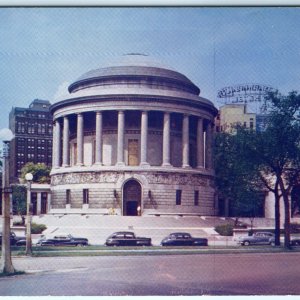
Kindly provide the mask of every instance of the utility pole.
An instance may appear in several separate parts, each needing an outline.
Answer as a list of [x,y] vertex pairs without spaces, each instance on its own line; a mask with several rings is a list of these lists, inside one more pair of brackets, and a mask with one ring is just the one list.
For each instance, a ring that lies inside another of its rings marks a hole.
[[3,160],[2,179],[3,177],[2,184],[2,218],[2,249],[1,262],[0,273],[15,273],[15,270],[12,264],[11,256],[10,239],[10,199],[9,195],[10,191],[9,182],[9,170],[8,166],[9,152],[10,151],[9,146],[10,142],[14,136],[9,129],[2,129],[0,132],[0,137],[3,141]]
[[25,176],[25,178],[27,181],[27,212],[26,231],[26,248],[25,253],[27,256],[31,256],[32,254],[32,248],[31,229],[31,183],[33,179],[33,175],[31,173],[27,173]]

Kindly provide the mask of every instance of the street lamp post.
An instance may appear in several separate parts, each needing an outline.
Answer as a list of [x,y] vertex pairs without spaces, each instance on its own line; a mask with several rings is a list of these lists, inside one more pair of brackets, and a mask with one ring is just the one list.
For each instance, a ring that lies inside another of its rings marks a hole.
[[31,183],[33,179],[33,175],[31,173],[27,173],[25,176],[25,178],[27,182],[27,212],[26,231],[26,249],[25,253],[27,256],[31,256],[32,254],[32,248],[31,229]]
[[2,129],[0,132],[0,138],[3,142],[3,158],[2,179],[3,177],[2,184],[2,193],[3,191],[2,200],[2,245],[1,250],[2,248],[1,262],[0,273],[14,273],[15,270],[12,264],[11,256],[10,239],[10,199],[9,195],[10,191],[9,184],[9,170],[8,166],[9,152],[9,146],[10,142],[14,137],[13,133],[8,129]]

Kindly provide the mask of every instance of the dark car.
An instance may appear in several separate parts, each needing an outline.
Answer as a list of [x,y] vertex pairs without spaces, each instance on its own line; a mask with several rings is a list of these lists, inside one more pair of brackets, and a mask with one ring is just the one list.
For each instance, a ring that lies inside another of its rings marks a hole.
[[134,233],[132,232],[115,232],[107,238],[105,245],[108,246],[151,246],[151,238],[141,237],[136,237]]
[[260,245],[265,244],[275,246],[275,236],[273,233],[269,232],[257,232],[250,236],[243,236],[239,237],[238,244],[242,245],[243,246],[256,245]]
[[290,243],[292,246],[300,246],[300,238],[296,238],[298,239],[292,239]]
[[208,241],[207,238],[197,238],[193,237],[188,233],[182,232],[178,232],[176,233],[172,233],[161,241],[161,245],[164,246],[206,246],[208,245]]
[[[19,241],[25,240],[25,237],[20,237],[16,236],[15,232],[11,232],[10,235],[10,245],[17,245],[17,246],[19,245]],[[0,232],[0,246],[2,243],[2,232]],[[26,242],[25,243],[26,245]]]
[[86,238],[78,237],[74,237],[70,234],[57,234],[50,238],[48,238],[44,237],[39,240],[37,244],[37,245],[42,246],[87,246],[88,244],[88,239]]

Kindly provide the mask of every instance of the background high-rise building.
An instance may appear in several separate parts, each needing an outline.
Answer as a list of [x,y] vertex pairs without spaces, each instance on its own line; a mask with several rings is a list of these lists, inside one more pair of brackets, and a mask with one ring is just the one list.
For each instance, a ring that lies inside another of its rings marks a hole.
[[39,163],[44,163],[48,166],[52,166],[52,117],[49,110],[51,103],[46,100],[34,99],[28,108],[13,107],[9,116],[9,127],[15,135],[15,137],[11,143],[10,172],[10,182],[17,182],[20,175],[22,167],[28,162]]

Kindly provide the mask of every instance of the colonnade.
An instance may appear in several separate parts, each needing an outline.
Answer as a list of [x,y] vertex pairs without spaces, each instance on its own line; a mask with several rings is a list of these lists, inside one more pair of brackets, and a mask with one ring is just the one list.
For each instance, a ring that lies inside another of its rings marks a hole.
[[[69,120],[68,116],[63,116],[63,130],[59,119],[54,120],[53,137],[53,167],[56,168],[70,166],[69,124]],[[197,168],[212,168],[212,143],[213,125],[211,121],[205,120],[201,117],[197,117],[197,138],[196,142],[197,156]],[[171,138],[171,112],[164,112],[163,123],[163,139],[162,162],[162,167],[172,167],[171,162],[170,142]],[[125,123],[125,111],[121,110],[118,113],[117,140],[117,161],[116,166],[125,166],[124,151]],[[98,110],[95,114],[95,165],[102,165],[102,147],[103,125],[103,112]],[[147,160],[148,138],[148,111],[141,111],[141,129],[140,166],[149,166]],[[190,115],[184,113],[182,125],[182,168],[190,168],[189,159],[189,129]],[[84,137],[84,118],[83,113],[77,113],[77,166],[82,166],[84,161],[83,157]],[[204,121],[206,121],[206,129],[204,132]]]

